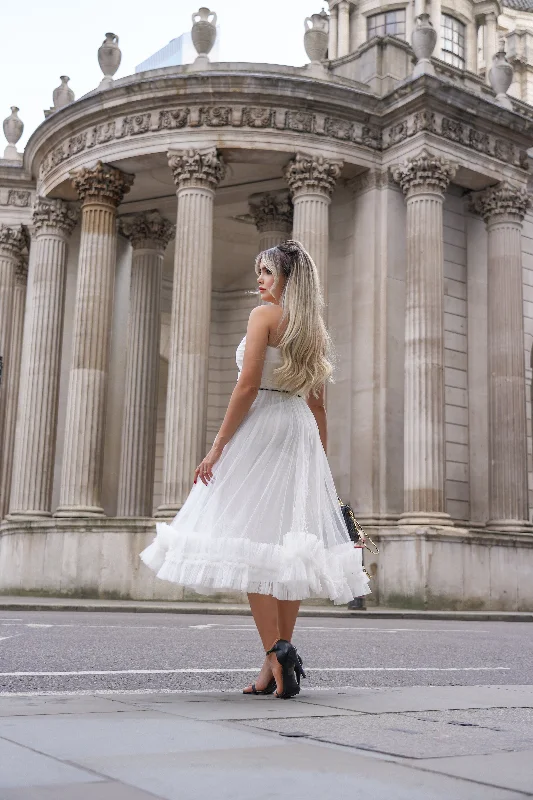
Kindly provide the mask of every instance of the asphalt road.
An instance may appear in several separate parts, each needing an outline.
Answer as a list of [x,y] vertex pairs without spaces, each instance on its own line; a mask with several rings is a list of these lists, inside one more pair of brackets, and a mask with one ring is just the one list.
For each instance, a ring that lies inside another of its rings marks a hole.
[[[120,691],[158,692],[238,690],[253,678],[262,661],[261,645],[251,618],[195,615],[76,612],[2,612],[0,616],[0,694]],[[533,684],[533,625],[526,623],[355,619],[299,619],[294,638],[309,675],[303,686],[320,689],[344,687],[386,687],[448,685]]]

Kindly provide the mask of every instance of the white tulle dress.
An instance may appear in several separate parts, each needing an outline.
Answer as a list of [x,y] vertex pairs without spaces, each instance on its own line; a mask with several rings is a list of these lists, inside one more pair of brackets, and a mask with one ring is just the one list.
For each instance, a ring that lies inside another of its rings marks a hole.
[[[273,370],[282,362],[279,348],[267,346],[261,388],[249,411],[212,469],[213,477],[207,486],[198,479],[181,509],[171,523],[157,522],[155,540],[140,555],[142,561],[157,573],[157,577],[183,586],[205,595],[226,591],[268,594],[280,599],[329,598],[339,605],[370,592],[368,579],[362,568],[361,549],[355,548],[346,531],[330,469],[314,416],[304,398],[277,391]],[[243,362],[246,336],[235,351],[240,376]]]

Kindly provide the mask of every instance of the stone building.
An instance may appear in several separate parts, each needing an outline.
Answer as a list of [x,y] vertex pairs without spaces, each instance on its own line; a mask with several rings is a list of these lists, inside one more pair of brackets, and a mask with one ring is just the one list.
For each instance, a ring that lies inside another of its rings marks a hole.
[[306,21],[305,43],[310,63],[299,68],[264,64],[210,62],[214,20],[201,8],[192,33],[199,56],[193,64],[152,70],[113,80],[120,58],[117,37],[108,33],[98,55],[105,76],[98,88],[75,101],[64,75],[50,110],[20,155],[15,148],[21,127],[15,110],[4,126],[9,144],[0,166],[0,354],[4,362],[0,392],[0,592],[30,591],[152,598],[180,598],[178,587],[156,580],[137,555],[154,535],[154,518],[173,518],[190,490],[194,470],[216,434],[236,379],[235,351],[256,298],[255,253],[291,235],[305,243],[317,262],[326,297],[328,323],[338,354],[336,383],[328,387],[329,459],[338,489],[379,545],[379,556],[367,558],[376,602],[418,606],[533,609],[533,481],[531,411],[533,323],[533,222],[528,193],[529,146],[533,145],[531,0],[438,0],[406,2],[331,0],[328,10]]

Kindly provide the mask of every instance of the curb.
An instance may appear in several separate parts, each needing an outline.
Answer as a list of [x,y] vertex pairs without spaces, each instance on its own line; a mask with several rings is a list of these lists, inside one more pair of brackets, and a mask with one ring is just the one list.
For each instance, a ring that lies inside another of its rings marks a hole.
[[[48,611],[138,613],[190,614],[251,616],[250,606],[243,604],[213,604],[198,602],[187,603],[185,602],[117,601],[69,599],[17,598],[4,598],[0,598],[0,611]],[[340,608],[301,605],[300,617],[329,618],[402,619],[427,620],[532,622],[533,612],[475,611],[451,611],[395,609],[379,608],[363,610],[350,610],[344,607]]]

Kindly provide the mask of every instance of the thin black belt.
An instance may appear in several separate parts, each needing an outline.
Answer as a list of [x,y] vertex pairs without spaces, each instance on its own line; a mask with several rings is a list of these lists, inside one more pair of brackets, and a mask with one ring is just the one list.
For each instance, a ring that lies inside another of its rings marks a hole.
[[289,393],[288,390],[281,390],[272,388],[264,387],[259,387],[259,390],[274,391],[278,392]]

